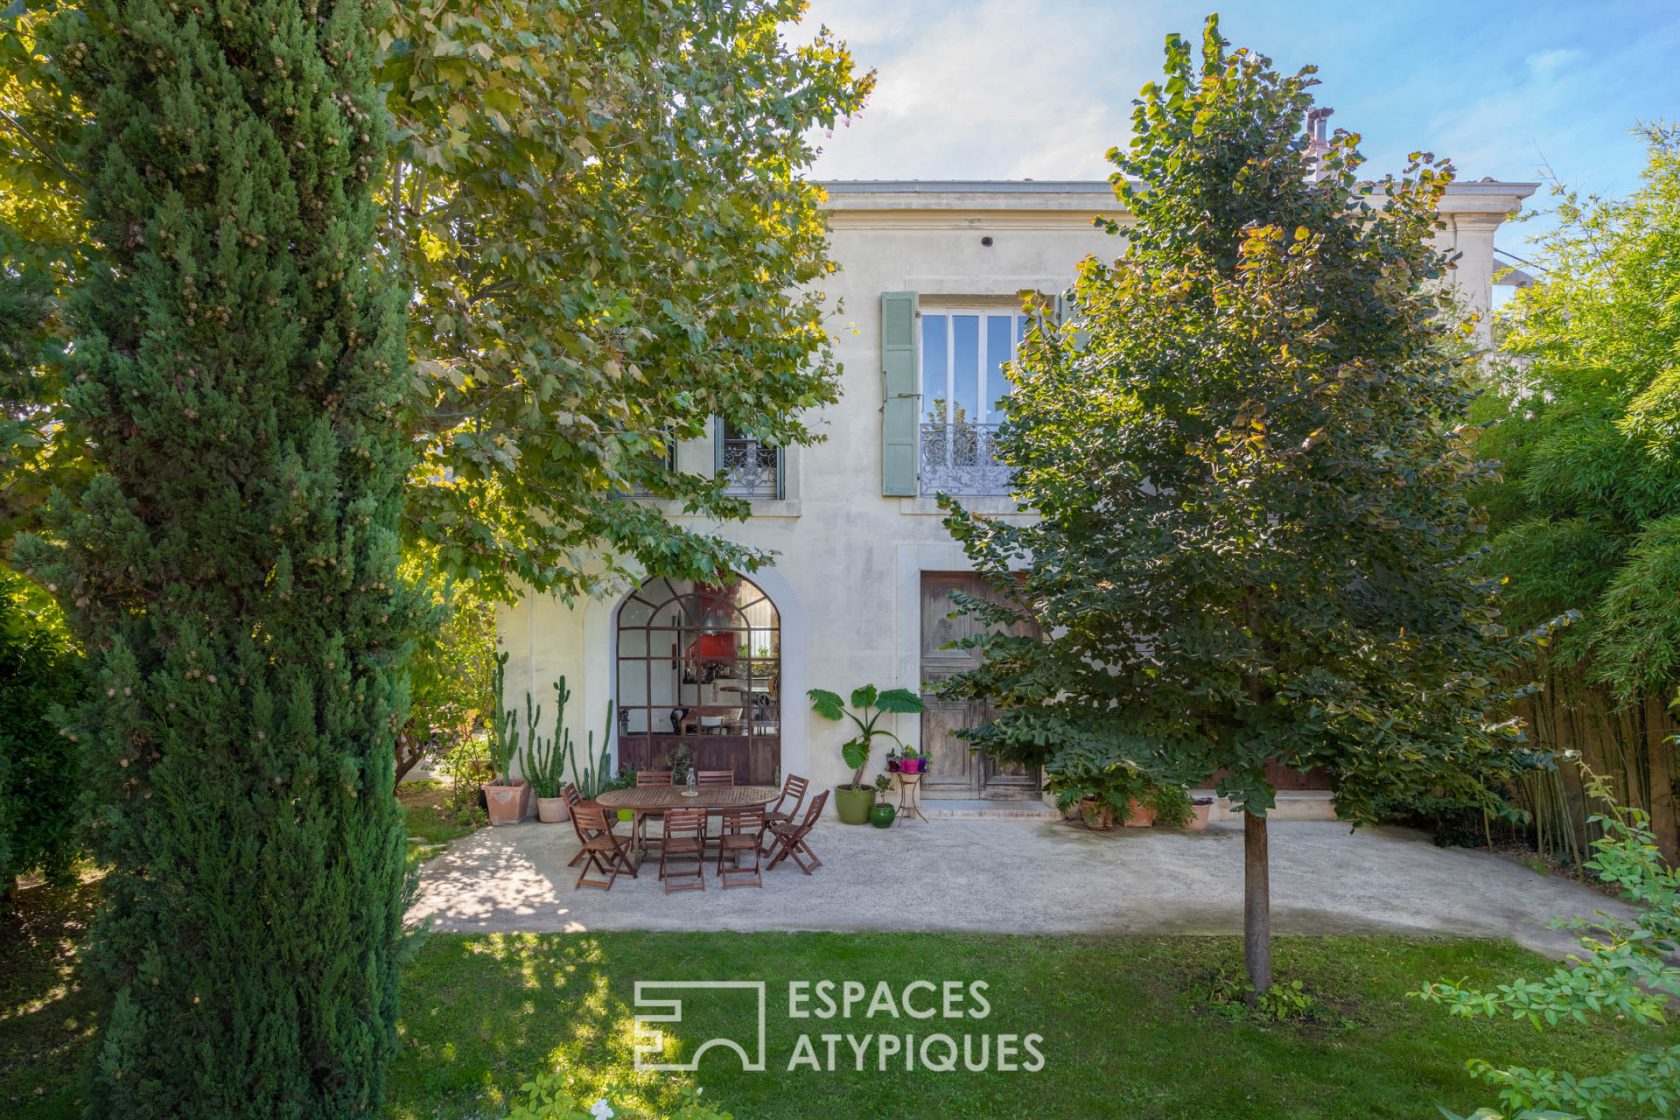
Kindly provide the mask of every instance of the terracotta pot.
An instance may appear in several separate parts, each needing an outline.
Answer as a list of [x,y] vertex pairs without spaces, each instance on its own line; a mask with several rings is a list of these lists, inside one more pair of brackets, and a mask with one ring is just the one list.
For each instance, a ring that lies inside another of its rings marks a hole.
[[505,825],[517,823],[524,819],[529,807],[530,789],[529,783],[522,779],[511,785],[493,783],[483,786],[490,823],[494,825]]
[[1184,826],[1185,830],[1192,831],[1204,831],[1208,824],[1213,804],[1211,800],[1204,803],[1192,802],[1192,815],[1190,819]]
[[1128,803],[1128,812],[1124,822],[1125,827],[1136,828],[1147,828],[1153,825],[1156,815],[1154,810],[1143,805],[1133,798]]
[[561,823],[569,820],[569,810],[566,800],[562,797],[535,797],[538,820],[543,823]]
[[1116,826],[1114,809],[1108,803],[1086,798],[1078,803],[1080,814],[1087,828],[1097,831],[1110,831]]

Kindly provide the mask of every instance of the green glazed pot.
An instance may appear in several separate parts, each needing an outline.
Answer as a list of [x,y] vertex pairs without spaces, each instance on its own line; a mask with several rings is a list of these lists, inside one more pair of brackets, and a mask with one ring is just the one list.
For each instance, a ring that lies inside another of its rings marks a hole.
[[883,804],[877,804],[870,809],[870,820],[875,827],[883,829],[891,827],[896,819],[896,810],[894,806]]
[[838,817],[842,823],[858,825],[863,825],[869,822],[870,811],[875,801],[876,794],[873,786],[856,790],[845,787],[835,787],[835,799]]

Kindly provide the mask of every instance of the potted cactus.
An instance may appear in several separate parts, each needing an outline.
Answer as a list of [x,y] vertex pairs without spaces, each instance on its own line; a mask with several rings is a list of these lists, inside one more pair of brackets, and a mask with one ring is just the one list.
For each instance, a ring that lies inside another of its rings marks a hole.
[[554,684],[557,700],[554,733],[551,738],[543,739],[538,733],[541,715],[541,705],[532,710],[531,696],[526,697],[527,719],[527,740],[522,759],[522,774],[531,784],[536,804],[537,818],[541,823],[559,823],[568,820],[569,811],[562,793],[574,753],[574,743],[564,721],[565,707],[571,695],[563,675]]
[[573,751],[572,764],[572,780],[584,800],[592,800],[608,788],[621,788],[614,784],[610,758],[610,737],[614,723],[613,718],[614,704],[609,700],[603,728],[603,742],[598,754],[594,747],[594,734],[592,730],[586,733],[586,748],[581,754],[583,761],[581,771],[578,766],[577,752]]
[[520,733],[516,721],[516,710],[501,708],[508,654],[497,655],[494,676],[494,694],[498,704],[492,711],[488,730],[487,749],[493,773],[491,781],[482,787],[490,823],[495,826],[519,823],[527,814],[530,807],[531,786],[524,778],[514,779],[511,772],[513,763],[519,754]]

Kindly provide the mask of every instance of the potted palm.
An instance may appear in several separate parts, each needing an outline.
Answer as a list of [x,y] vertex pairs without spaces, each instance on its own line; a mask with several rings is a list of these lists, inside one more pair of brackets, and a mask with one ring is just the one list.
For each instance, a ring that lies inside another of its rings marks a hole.
[[890,739],[903,751],[905,745],[894,734],[878,726],[883,716],[890,714],[916,714],[923,710],[922,700],[906,688],[879,690],[873,685],[864,685],[851,693],[851,711],[837,693],[819,689],[808,690],[815,713],[832,721],[851,720],[857,733],[842,746],[841,752],[846,765],[854,770],[852,782],[835,788],[836,812],[843,823],[862,825],[868,823],[875,800],[875,789],[864,784],[864,775],[873,739],[878,736]]

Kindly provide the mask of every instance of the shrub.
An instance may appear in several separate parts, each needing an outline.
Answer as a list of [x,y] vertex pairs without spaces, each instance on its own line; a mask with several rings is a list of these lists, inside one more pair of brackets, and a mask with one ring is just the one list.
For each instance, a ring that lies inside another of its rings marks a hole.
[[410,692],[409,716],[396,741],[396,777],[398,781],[430,752],[445,751],[473,735],[495,705],[495,607],[469,582],[449,580],[417,553],[406,558],[401,573],[430,604],[438,623],[420,632],[407,666]]
[[[1612,808],[1592,820],[1605,831],[1587,868],[1607,883],[1615,884],[1640,911],[1631,921],[1607,915],[1553,922],[1577,929],[1583,953],[1539,981],[1519,979],[1485,992],[1445,981],[1424,985],[1417,997],[1447,1006],[1453,1015],[1524,1018],[1539,1030],[1569,1020],[1585,1023],[1591,1015],[1624,1018],[1641,1023],[1664,1023],[1667,1006],[1680,991],[1680,971],[1668,962],[1680,949],[1680,870],[1664,864],[1644,811],[1615,807],[1603,782],[1589,774],[1585,784],[1591,796]],[[1628,1057],[1620,1068],[1588,1077],[1551,1069],[1499,1068],[1480,1058],[1468,1063],[1473,1076],[1499,1086],[1500,1103],[1520,1116],[1542,1108],[1596,1119],[1624,1108],[1639,1108],[1643,1115],[1668,1116],[1680,1109],[1680,1045]],[[1476,1120],[1498,1120],[1502,1113],[1487,1108],[1475,1113]]]
[[0,570],[0,896],[8,892],[16,876],[37,869],[54,882],[67,876],[76,852],[75,823],[80,786],[77,745],[59,732],[52,716],[53,708],[74,703],[84,686],[82,660],[69,641],[61,616],[50,602],[20,577]]
[[1080,802],[1094,802],[1100,810],[1122,819],[1129,815],[1132,800],[1153,811],[1161,824],[1182,827],[1192,816],[1189,794],[1183,786],[1155,783],[1136,766],[1075,744],[1062,750],[1045,767],[1047,788],[1056,798],[1058,807],[1064,811]]

